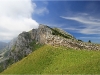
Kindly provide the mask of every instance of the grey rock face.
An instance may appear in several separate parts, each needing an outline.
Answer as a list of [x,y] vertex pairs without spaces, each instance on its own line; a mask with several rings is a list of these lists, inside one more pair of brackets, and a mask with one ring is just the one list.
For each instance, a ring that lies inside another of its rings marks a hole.
[[9,52],[5,54],[7,54],[6,57],[8,58],[1,63],[0,64],[3,64],[2,68],[5,69],[11,64],[16,62],[20,60],[29,54],[33,51],[34,51],[35,47],[34,45],[41,44],[46,44],[59,47],[60,46],[62,46],[76,49],[80,49],[95,50],[100,50],[100,45],[98,45],[90,43],[86,43],[79,41],[76,39],[75,38],[75,37],[70,34],[66,32],[61,29],[57,28],[51,28],[45,25],[40,24],[38,29],[32,29],[31,31],[27,32],[22,32],[21,35],[20,33],[18,37],[11,41],[7,47],[6,48],[8,51]]

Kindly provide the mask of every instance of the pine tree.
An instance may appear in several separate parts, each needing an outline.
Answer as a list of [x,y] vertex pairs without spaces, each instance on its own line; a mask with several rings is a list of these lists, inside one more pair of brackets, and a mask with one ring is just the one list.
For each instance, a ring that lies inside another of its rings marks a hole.
[[89,40],[88,43],[91,43],[91,40]]

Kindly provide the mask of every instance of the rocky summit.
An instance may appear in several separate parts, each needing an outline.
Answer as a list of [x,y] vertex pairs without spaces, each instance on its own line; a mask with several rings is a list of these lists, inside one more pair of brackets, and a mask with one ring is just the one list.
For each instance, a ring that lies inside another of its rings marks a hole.
[[83,49],[86,50],[100,50],[100,45],[91,43],[86,43],[76,39],[74,36],[59,28],[52,28],[48,26],[40,24],[38,28],[39,29],[32,29],[31,31],[27,32],[23,32],[18,35],[18,37],[12,40],[5,49],[5,52],[3,56],[2,55],[2,59],[0,59],[1,63],[0,61],[0,67],[1,71],[2,71],[8,67],[10,65],[20,60],[25,57],[32,52],[41,46],[45,44],[55,46],[55,47],[62,46],[70,48],[73,48],[79,50]]

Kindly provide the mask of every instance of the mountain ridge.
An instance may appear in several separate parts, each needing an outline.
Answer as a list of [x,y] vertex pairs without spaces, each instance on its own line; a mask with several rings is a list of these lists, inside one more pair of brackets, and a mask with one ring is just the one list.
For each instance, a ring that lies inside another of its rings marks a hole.
[[0,67],[4,69],[3,70],[7,68],[10,65],[20,60],[28,55],[34,51],[35,49],[40,47],[45,44],[57,47],[64,46],[62,47],[72,48],[80,50],[82,49],[87,50],[100,50],[100,45],[89,43],[85,43],[76,39],[74,36],[66,32],[61,29],[57,28],[52,28],[48,26],[41,24],[40,24],[38,29],[32,29],[31,31],[27,32],[23,32],[18,35],[18,37],[11,41],[9,45],[6,47],[7,53],[6,51],[3,57],[8,59],[5,60],[1,62],[3,63],[0,63],[1,64]]

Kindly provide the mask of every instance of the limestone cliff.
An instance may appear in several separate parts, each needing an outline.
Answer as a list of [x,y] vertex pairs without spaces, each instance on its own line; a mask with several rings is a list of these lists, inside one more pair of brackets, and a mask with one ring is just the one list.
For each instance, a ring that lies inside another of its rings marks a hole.
[[95,44],[90,43],[86,43],[79,41],[73,36],[70,34],[66,32],[61,29],[57,28],[52,28],[45,25],[40,24],[38,29],[32,29],[31,31],[27,32],[22,32],[22,33],[18,35],[18,37],[11,41],[7,47],[6,48],[7,51],[5,53],[3,58],[7,58],[0,63],[1,64],[0,67],[2,67],[4,69],[8,68],[6,67],[10,65],[11,65],[11,64],[16,62],[20,60],[29,54],[33,51],[38,47],[39,47],[44,44],[46,44],[54,46],[62,46],[76,49],[80,49],[95,50],[100,50],[100,46]]

